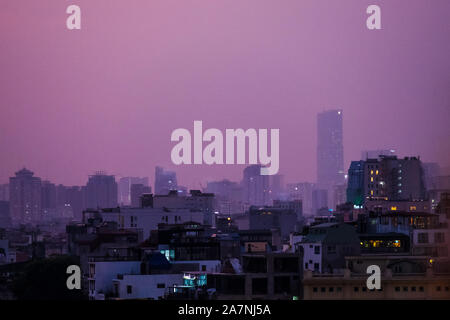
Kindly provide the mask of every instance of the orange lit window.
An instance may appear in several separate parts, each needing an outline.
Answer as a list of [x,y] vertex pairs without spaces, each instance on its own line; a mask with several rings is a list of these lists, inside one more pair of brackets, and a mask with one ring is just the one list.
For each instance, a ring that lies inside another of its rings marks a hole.
[[417,210],[416,206],[410,206],[410,211],[416,211]]
[[397,209],[397,207],[395,206],[391,206],[391,211],[396,211]]
[[379,173],[378,169],[377,171],[376,169],[376,175],[380,174]]

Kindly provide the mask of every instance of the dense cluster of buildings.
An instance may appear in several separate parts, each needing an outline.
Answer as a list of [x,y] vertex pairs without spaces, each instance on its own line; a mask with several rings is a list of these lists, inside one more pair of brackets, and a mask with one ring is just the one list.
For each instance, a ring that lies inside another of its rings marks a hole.
[[[85,186],[63,186],[44,181],[25,168],[15,173],[8,184],[0,185],[0,279],[14,278],[13,265],[57,255],[69,255],[79,258],[83,282],[82,289],[90,299],[436,299],[450,299],[450,177],[441,173],[437,164],[422,162],[419,157],[397,157],[394,150],[367,150],[345,170],[343,155],[343,110],[331,110],[318,115],[317,182],[284,183],[282,175],[261,176],[259,164],[246,167],[240,182],[225,180],[209,182],[203,190],[188,190],[178,184],[176,173],[157,166],[155,172],[154,193],[146,177],[122,177],[116,183],[116,177],[100,171],[89,177]],[[380,290],[369,290],[366,285],[368,265],[378,265],[382,273]],[[8,288],[0,287],[3,297]]]

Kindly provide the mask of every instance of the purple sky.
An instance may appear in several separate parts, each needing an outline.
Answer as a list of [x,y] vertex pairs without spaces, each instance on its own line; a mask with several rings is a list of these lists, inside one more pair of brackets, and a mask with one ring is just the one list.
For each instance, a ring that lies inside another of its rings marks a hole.
[[[280,173],[288,175],[287,181],[314,181],[316,176],[316,114],[326,109],[344,108],[345,164],[360,157],[361,150],[395,147],[401,155],[420,155],[424,161],[437,161],[444,166],[450,166],[449,121],[450,95],[450,1],[446,0],[332,0],[270,0],[130,0],[2,0],[0,4],[0,183],[7,182],[8,177],[24,165],[41,177],[63,184],[85,184],[88,174],[101,169],[120,176],[149,176],[153,180],[155,164],[177,169],[180,184],[196,187],[208,180],[226,177],[236,180],[241,178],[243,166],[172,166],[170,159],[170,133],[177,128],[193,129],[193,120],[203,120],[203,128],[280,128]],[[65,26],[65,9],[71,3],[82,7],[82,31],[68,31]],[[365,25],[368,4],[380,4],[382,11],[382,31],[368,31]]]

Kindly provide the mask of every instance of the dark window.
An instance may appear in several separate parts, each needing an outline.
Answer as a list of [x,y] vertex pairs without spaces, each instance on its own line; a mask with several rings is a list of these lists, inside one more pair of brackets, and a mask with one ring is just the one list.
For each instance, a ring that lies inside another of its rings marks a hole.
[[326,292],[326,288],[325,287],[321,287],[321,292]]
[[162,289],[160,288],[165,288],[165,283],[158,283],[157,286],[157,288]]
[[315,246],[314,249],[314,254],[320,254],[320,246]]
[[202,271],[206,271],[206,265],[202,265]]
[[334,292],[334,287],[329,287],[329,292]]
[[342,287],[337,287],[337,292],[341,292],[342,291]]
[[418,236],[418,243],[424,243],[422,244],[428,243],[428,233],[419,233]]
[[354,287],[354,292],[358,292],[359,291],[359,287]]
[[420,286],[422,287],[419,287],[419,291],[422,292],[424,292],[424,287]]
[[132,294],[132,286],[131,285],[127,285],[127,294]]
[[332,246],[328,246],[327,251],[329,254],[335,254],[336,252],[336,246],[334,245],[330,245]]
[[403,287],[403,291],[407,292],[408,291],[408,287],[404,286],[406,287]]
[[299,268],[299,259],[295,257],[284,257],[282,258],[275,258],[273,264],[274,262],[274,272],[281,273],[287,273],[298,272]]
[[267,294],[267,278],[255,278],[253,279],[252,280],[252,294],[256,295],[261,294]]
[[317,287],[313,287],[313,292],[318,292],[318,288]]
[[437,286],[436,289],[436,291],[441,291],[441,287],[439,286]]
[[400,287],[395,287],[395,291],[398,292],[400,291]]
[[281,276],[277,277],[274,277],[274,291],[276,294],[280,294],[285,293],[287,294],[291,293],[290,278],[289,276]]
[[435,233],[435,243],[441,243],[445,242],[444,233]]

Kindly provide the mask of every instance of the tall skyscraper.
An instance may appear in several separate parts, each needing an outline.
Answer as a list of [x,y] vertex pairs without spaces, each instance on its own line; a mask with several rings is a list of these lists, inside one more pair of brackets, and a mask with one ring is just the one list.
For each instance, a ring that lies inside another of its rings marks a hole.
[[112,208],[118,206],[117,196],[118,198],[118,189],[117,184],[113,175],[107,175],[103,172],[96,172],[95,174],[90,176],[86,186],[86,200],[88,208]]
[[10,189],[10,215],[13,226],[22,223],[34,223],[40,220],[41,212],[41,189],[42,183],[40,178],[32,176],[35,174],[31,171],[25,168],[15,173],[15,177],[11,177],[9,185]]
[[172,190],[177,190],[178,186],[177,187],[177,182],[176,173],[172,171],[166,170],[161,167],[156,166],[155,171],[155,194],[160,195],[166,195]]
[[343,184],[345,182],[344,175],[343,137],[343,110],[330,110],[318,114],[317,121],[317,182],[320,188],[326,189],[328,190],[334,186]]

